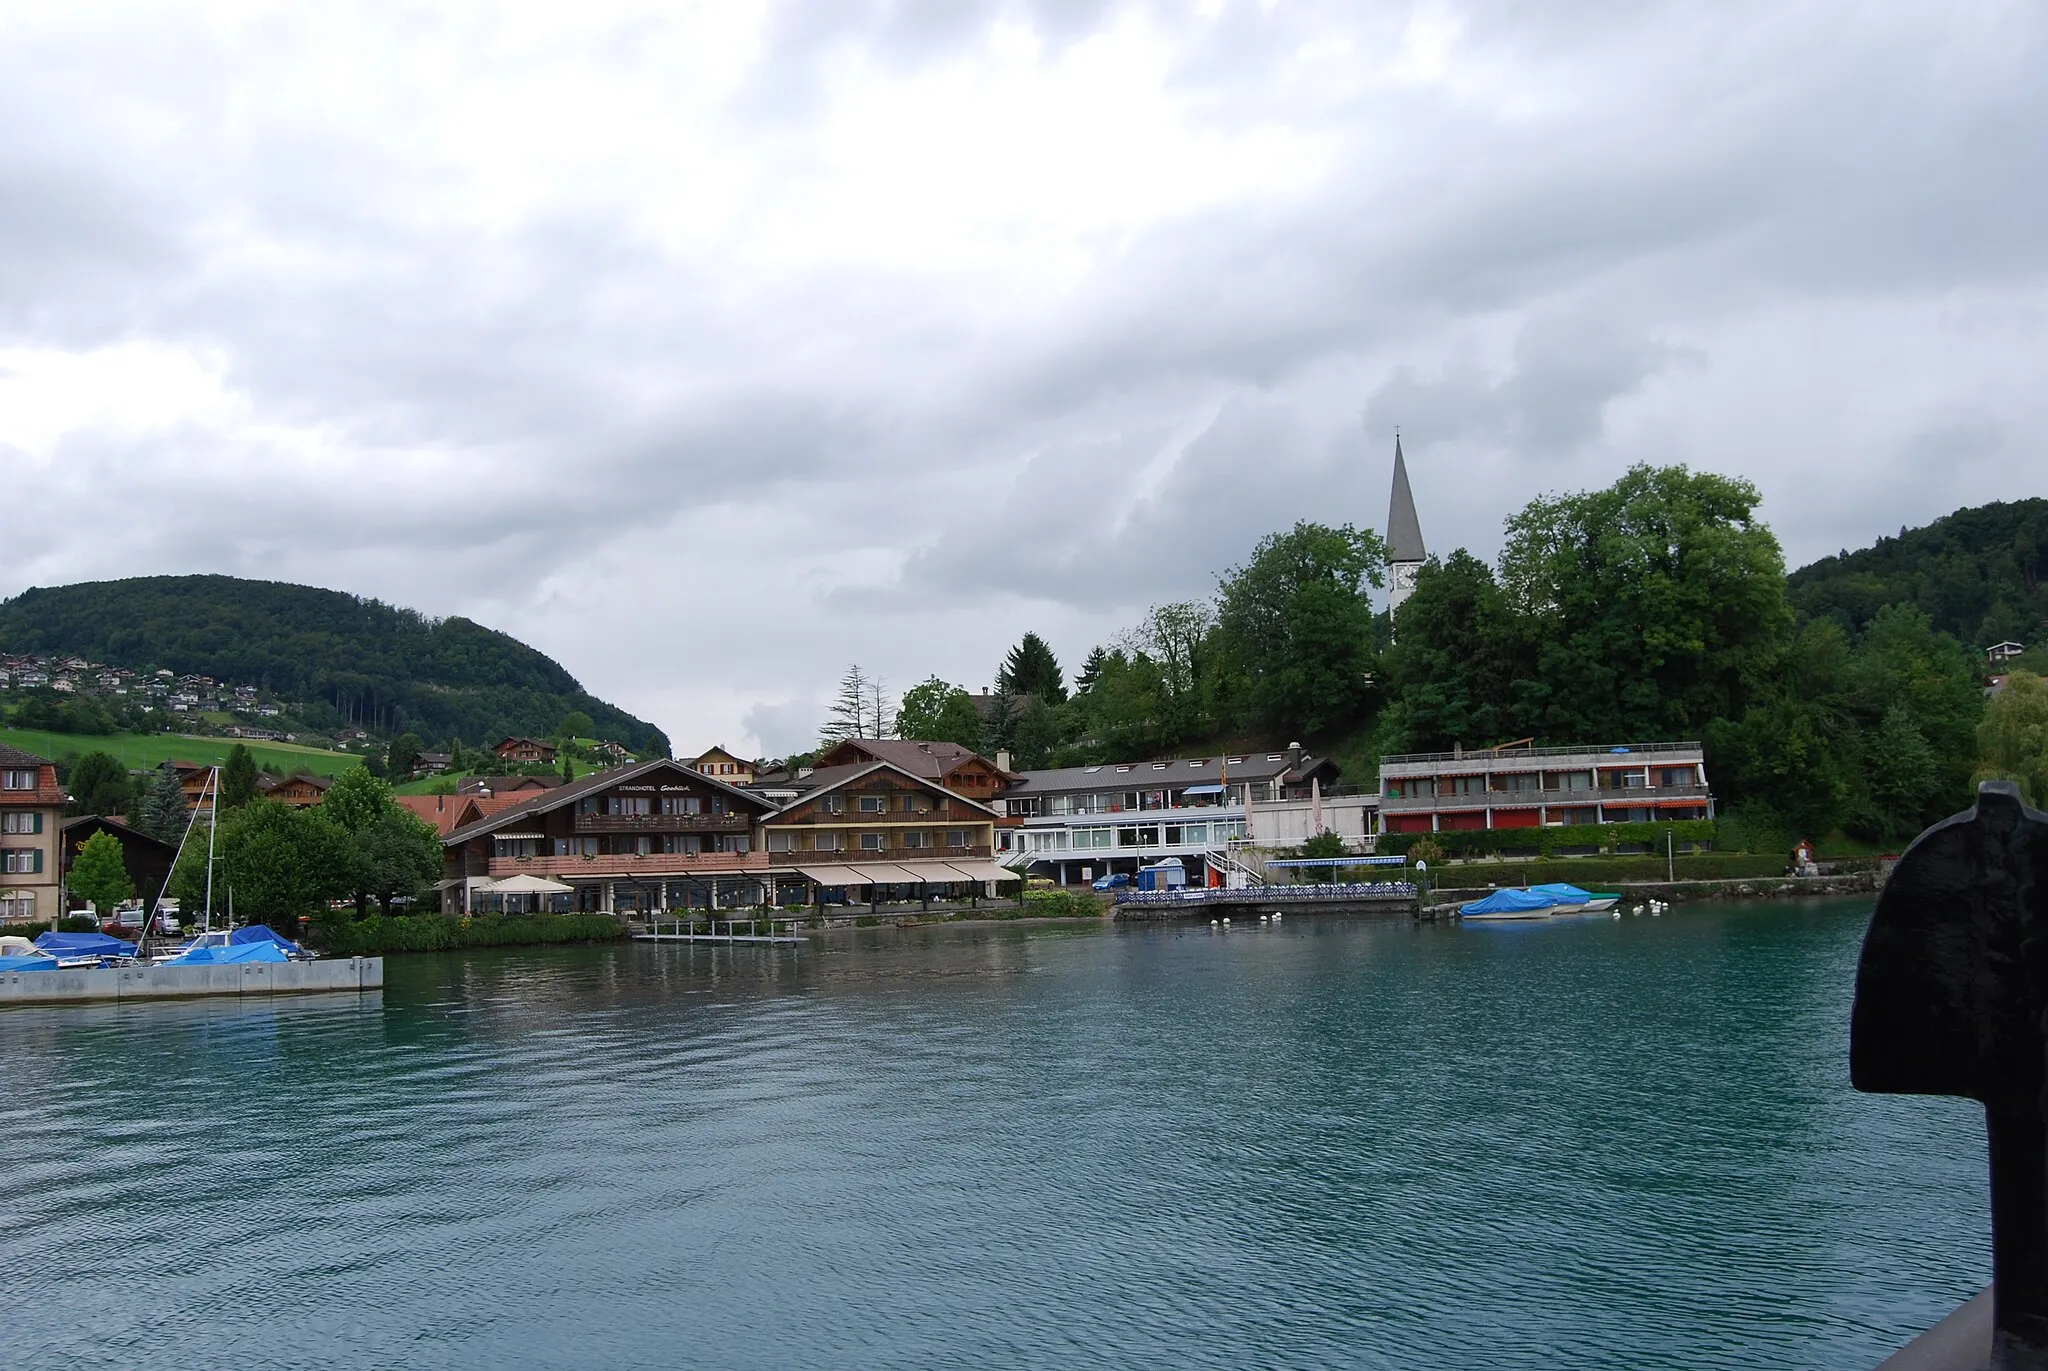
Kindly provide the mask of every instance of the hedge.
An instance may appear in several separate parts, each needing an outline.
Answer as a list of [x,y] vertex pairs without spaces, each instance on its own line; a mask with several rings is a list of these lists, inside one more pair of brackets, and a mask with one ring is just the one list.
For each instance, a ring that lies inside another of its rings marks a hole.
[[627,936],[623,921],[605,914],[540,914],[508,917],[492,915],[461,917],[435,913],[400,917],[372,916],[357,920],[344,915],[316,917],[308,940],[321,950],[334,955],[376,955],[399,952],[451,950],[480,947],[613,941]]
[[1597,847],[1601,852],[1612,852],[1617,845],[1640,844],[1663,849],[1667,834],[1678,844],[1713,844],[1719,836],[1716,821],[1702,819],[1667,822],[1550,826],[1481,830],[1464,830],[1406,834],[1385,833],[1379,836],[1377,850],[1388,855],[1404,853],[1416,843],[1428,838],[1449,857],[1474,856],[1504,852],[1550,858],[1561,848]]
[[1100,918],[1104,905],[1090,890],[1054,888],[1026,890],[1023,906],[1012,905],[991,909],[988,916],[997,919],[1042,918]]
[[[1460,889],[1565,882],[1584,888],[1606,887],[1625,882],[1666,882],[1667,863],[1662,856],[1566,858],[1524,862],[1509,861],[1431,868],[1431,886],[1441,889]],[[1720,880],[1771,878],[1787,875],[1788,859],[1771,854],[1711,853],[1677,856],[1671,867],[1677,880]]]

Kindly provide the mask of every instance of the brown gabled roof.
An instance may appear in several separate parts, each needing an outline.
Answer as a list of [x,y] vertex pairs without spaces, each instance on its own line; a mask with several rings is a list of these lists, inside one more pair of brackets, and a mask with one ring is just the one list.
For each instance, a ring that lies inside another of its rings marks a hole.
[[805,787],[802,793],[776,810],[777,815],[816,798],[825,791],[834,789],[878,771],[887,770],[928,789],[947,799],[979,808],[992,817],[999,817],[991,807],[947,789],[936,778],[918,775],[888,761],[875,761],[862,765],[847,765],[816,769],[795,784]]
[[53,765],[50,760],[9,745],[0,744],[0,764],[19,767]]
[[297,772],[285,777],[275,777],[259,774],[258,779],[259,788],[267,792],[290,783],[303,781],[324,792],[334,784],[334,778],[310,772]]
[[451,844],[465,841],[488,833],[502,821],[549,812],[584,796],[647,773],[659,767],[671,767],[695,783],[707,785],[765,812],[775,809],[775,802],[749,790],[740,788],[697,772],[686,763],[666,758],[657,758],[623,767],[606,769],[539,793],[507,798],[515,801],[494,814],[486,812],[485,817],[452,831],[443,840]]
[[527,792],[542,791],[558,787],[563,784],[558,774],[544,775],[511,775],[471,776],[462,781],[459,788],[461,793],[475,793],[482,788],[495,792]]
[[59,827],[67,836],[80,827],[96,825],[116,831],[116,836],[125,843],[131,840],[175,854],[176,846],[132,827],[117,816],[81,815],[63,819]]
[[997,770],[994,763],[971,749],[950,741],[850,738],[835,744],[819,756],[819,762],[834,765],[829,759],[844,752],[856,752],[872,760],[885,761],[915,776],[939,779],[969,761],[980,760],[992,770]]

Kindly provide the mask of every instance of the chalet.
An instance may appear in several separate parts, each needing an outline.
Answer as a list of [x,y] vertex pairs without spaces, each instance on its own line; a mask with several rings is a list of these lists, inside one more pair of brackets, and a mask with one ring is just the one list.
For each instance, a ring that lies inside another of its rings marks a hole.
[[162,764],[176,772],[188,811],[197,808],[209,794],[215,767],[208,765],[173,760]]
[[525,737],[508,737],[496,744],[493,750],[498,757],[504,760],[522,764],[551,763],[556,760],[557,750],[554,745],[544,740]]
[[741,785],[751,784],[758,773],[754,764],[736,756],[720,746],[714,746],[694,759],[690,765],[701,774],[715,777],[730,784]]
[[768,863],[756,840],[760,820],[775,808],[771,800],[703,775],[681,762],[659,759],[593,774],[526,795],[518,802],[448,833],[443,908],[451,912],[527,909],[542,901],[555,909],[635,913],[661,909],[763,903],[769,899]]
[[1009,773],[972,750],[951,742],[896,739],[849,738],[836,743],[818,756],[814,767],[819,770],[884,761],[917,777],[934,781],[953,793],[986,805],[1005,791]]
[[309,808],[320,803],[333,783],[333,778],[309,773],[300,773],[281,779],[265,776],[259,776],[259,789],[262,797],[297,808]]
[[1992,645],[1987,651],[1987,658],[1990,664],[1995,666],[2007,663],[2023,655],[2025,649],[2023,644],[2012,641],[2005,641]]
[[445,753],[423,752],[417,757],[417,767],[420,772],[429,775],[439,774],[446,771],[452,763],[452,754]]
[[813,883],[817,903],[876,903],[978,896],[986,883],[1019,878],[993,862],[997,813],[990,806],[954,793],[936,779],[914,773],[891,762],[878,760],[817,767],[793,783],[801,792],[763,822],[763,835],[768,857],[778,870],[789,870]]
[[[61,826],[63,875],[68,879],[82,844],[98,833],[109,833],[120,843],[123,863],[138,898],[146,908],[153,907],[168,883],[177,852],[176,846],[133,828],[115,818],[92,815],[84,815],[63,820]],[[83,908],[84,902],[73,898],[69,907]]]
[[61,819],[67,796],[58,782],[54,764],[38,756],[0,744],[0,923],[42,922],[55,919],[61,912]]

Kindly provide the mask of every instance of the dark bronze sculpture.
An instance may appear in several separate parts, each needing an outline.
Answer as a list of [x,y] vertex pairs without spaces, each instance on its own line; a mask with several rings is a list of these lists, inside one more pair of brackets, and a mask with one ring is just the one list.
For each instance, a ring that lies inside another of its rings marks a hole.
[[1974,808],[1929,828],[1908,848],[1879,895],[1860,960],[1851,1030],[1851,1078],[1859,1091],[1966,1097],[1984,1105],[1989,1143],[1993,1229],[1993,1333],[1989,1364],[2004,1371],[2048,1371],[2048,1068],[2048,815],[2025,806],[2012,782],[1985,782]]

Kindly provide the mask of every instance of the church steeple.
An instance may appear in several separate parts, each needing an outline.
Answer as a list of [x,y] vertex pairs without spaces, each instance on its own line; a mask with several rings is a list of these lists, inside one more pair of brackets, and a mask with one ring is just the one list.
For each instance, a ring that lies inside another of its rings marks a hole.
[[1392,489],[1386,539],[1390,566],[1389,589],[1389,613],[1395,612],[1413,590],[1416,574],[1427,557],[1404,459],[1400,435],[1397,428],[1392,481]]

